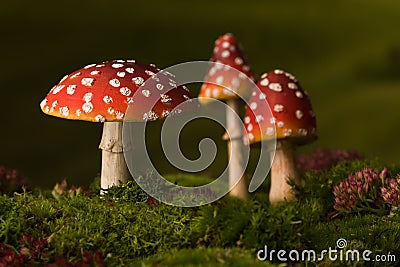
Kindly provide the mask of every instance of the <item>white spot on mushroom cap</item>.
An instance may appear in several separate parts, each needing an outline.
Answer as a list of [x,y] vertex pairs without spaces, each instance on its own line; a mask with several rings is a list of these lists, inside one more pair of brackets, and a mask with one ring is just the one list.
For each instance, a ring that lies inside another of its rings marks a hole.
[[60,112],[61,116],[67,117],[69,114],[69,110],[67,106],[63,107],[60,107]]
[[97,75],[101,73],[99,70],[93,70],[95,71],[91,71],[90,74],[93,75]]
[[116,63],[112,64],[112,67],[115,68],[120,68],[124,67],[124,65],[119,63]]
[[289,84],[288,82],[288,88],[293,90],[297,90],[298,88],[298,86],[294,83],[290,82]]
[[96,66],[96,64],[90,64],[86,66],[83,68],[86,69]]
[[65,86],[66,85],[57,85],[59,86],[55,86],[52,91],[52,94],[56,94],[60,92]]
[[242,65],[244,61],[243,60],[241,57],[236,57],[234,60],[234,62],[238,65]]
[[223,94],[225,94],[227,96],[234,96],[235,95],[234,91],[233,91],[229,88],[224,88],[223,90]]
[[81,73],[79,72],[76,73],[70,76],[70,79],[73,79],[81,75]]
[[279,104],[277,104],[273,106],[275,107],[272,109],[276,112],[283,112],[284,110],[284,106]]
[[107,110],[107,111],[110,115],[114,114],[114,110],[115,111],[113,107],[109,107]]
[[303,116],[303,112],[300,110],[296,110],[295,114],[297,119],[301,119]]
[[119,111],[115,111],[115,115],[116,119],[121,120],[124,118],[125,114],[123,112]]
[[128,104],[130,104],[134,103],[134,98],[132,97],[127,97],[126,101],[127,101]]
[[258,123],[264,120],[264,117],[261,115],[257,115],[256,118],[256,122],[258,122]]
[[92,86],[94,84],[95,80],[94,78],[82,78],[81,83],[82,85],[87,86]]
[[150,70],[145,70],[145,73],[150,76],[152,76],[156,74]]
[[231,82],[232,85],[236,88],[240,86],[240,80],[238,78],[234,77]]
[[89,92],[87,93],[83,96],[83,100],[86,102],[90,102],[91,101],[93,97],[93,93]]
[[205,96],[207,97],[211,97],[211,89],[210,88],[206,88],[205,91]]
[[216,78],[216,82],[217,84],[221,84],[224,80],[224,78],[221,74],[221,76],[219,76]]
[[145,89],[140,92],[146,97],[150,97],[151,96],[151,92],[149,90]]
[[163,94],[160,95],[161,98],[161,102],[166,104],[170,104],[172,102],[172,98],[170,96]]
[[169,110],[163,110],[162,115],[163,117],[167,117],[170,113]]
[[117,72],[117,76],[121,78],[125,77],[126,75],[126,73],[124,72]]
[[239,74],[239,78],[243,80],[244,80],[248,78],[247,75],[241,72]]
[[72,95],[74,94],[77,87],[77,85],[69,85],[67,88],[67,93],[68,95]]
[[260,85],[263,86],[267,86],[269,84],[269,80],[267,78],[263,78],[260,82]]
[[113,102],[113,100],[111,96],[106,95],[106,96],[103,97],[103,101],[107,104],[108,104],[112,102]]
[[282,90],[282,86],[278,83],[270,83],[269,85],[269,89],[270,89],[277,92],[281,92]]
[[219,97],[220,95],[220,90],[218,89],[214,89],[212,92],[212,96],[215,98]]
[[82,110],[86,113],[90,113],[93,109],[93,104],[90,102],[85,102],[82,106]]
[[151,75],[151,79],[152,79],[158,82],[160,81],[160,79],[157,75],[153,75],[152,77]]
[[99,114],[100,115],[96,115],[95,120],[98,122],[105,122],[105,117]]
[[120,93],[125,96],[129,96],[131,94],[131,90],[127,87],[121,87],[120,89]]
[[292,80],[296,82],[298,80],[295,78],[296,77],[291,74],[287,72],[283,73],[285,74],[285,76]]
[[230,43],[226,41],[225,40],[222,44],[223,49],[224,48],[228,48],[230,45]]
[[46,98],[45,99],[41,101],[40,106],[43,110],[46,105],[48,101]]
[[300,91],[296,91],[295,93],[296,97],[301,98],[303,98],[303,93]]
[[254,134],[250,133],[248,133],[248,137],[250,140],[254,140],[255,136],[254,138]]
[[273,71],[275,72],[273,73],[278,74],[282,74],[285,72],[283,70],[277,69]]
[[131,74],[134,73],[134,68],[130,67],[129,67],[125,69],[126,71],[127,72]]
[[144,83],[144,79],[141,77],[135,77],[133,78],[132,79],[132,80],[135,84],[139,86],[143,84]]
[[300,128],[299,130],[298,128],[298,133],[301,135],[306,136],[308,132],[307,131],[306,129]]
[[290,136],[292,133],[292,129],[285,128],[284,130],[283,128],[283,132],[284,136]]
[[251,104],[250,102],[250,107],[253,111],[254,110],[257,108],[257,103],[256,102],[252,102]]
[[263,73],[260,78],[262,79],[267,77],[268,75],[268,73]]
[[278,127],[280,128],[284,127],[284,122],[280,121],[278,121],[277,124]]
[[82,113],[80,109],[77,109],[75,113],[77,117],[78,115],[78,117],[81,116],[81,112]]
[[244,123],[246,124],[250,123],[250,117],[248,116],[247,115],[244,119]]
[[261,100],[266,99],[266,95],[264,93],[260,93],[259,96],[260,101]]
[[275,128],[273,127],[268,127],[266,131],[266,134],[271,136],[272,135],[276,134],[275,133]]
[[149,112],[144,113],[143,118],[144,121],[153,121],[157,119],[158,119],[158,115],[153,111],[149,111]]
[[250,71],[250,66],[246,65],[242,65],[244,66],[242,67],[244,71]]
[[230,51],[228,50],[224,50],[221,54],[222,57],[225,58],[229,57],[230,55]]
[[163,90],[164,89],[164,85],[163,85],[159,83],[157,85],[156,83],[156,88],[159,90]]
[[247,130],[250,131],[254,130],[253,129],[253,126],[250,122],[247,126]]
[[271,117],[270,120],[270,124],[275,124],[276,122],[276,118],[275,117]]
[[116,78],[112,79],[109,81],[109,83],[110,85],[117,88],[118,87],[120,86],[120,81]]

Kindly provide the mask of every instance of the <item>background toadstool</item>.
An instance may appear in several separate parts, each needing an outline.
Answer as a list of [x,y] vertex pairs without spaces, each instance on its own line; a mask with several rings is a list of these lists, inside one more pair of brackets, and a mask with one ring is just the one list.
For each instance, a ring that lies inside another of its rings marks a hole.
[[[254,92],[249,101],[249,105],[246,108],[246,114],[244,119],[247,135],[247,139],[250,144],[270,140],[277,137],[275,156],[272,163],[271,172],[271,188],[269,198],[271,203],[290,200],[294,197],[288,182],[288,178],[292,178],[297,183],[299,178],[296,169],[294,159],[294,153],[296,146],[311,143],[317,138],[316,131],[316,121],[308,95],[302,88],[294,76],[282,70],[276,70],[263,74],[257,84],[257,86],[261,91],[260,95]],[[267,101],[272,110],[272,116],[263,109],[258,108],[260,101]]]
[[[139,94],[135,94],[136,90],[141,90],[145,81],[150,78],[156,78],[155,74],[161,71],[156,66],[138,63],[134,60],[116,60],[97,64],[91,64],[66,76],[56,85],[50,91],[40,105],[43,112],[49,115],[67,119],[100,122],[104,124],[102,137],[99,148],[102,149],[101,188],[106,189],[121,182],[126,182],[130,177],[124,158],[122,139],[122,128],[128,106],[136,105],[140,106],[150,97],[159,99],[151,109],[135,116],[134,120],[143,121],[149,121],[164,118],[179,104],[191,98],[190,92],[183,86],[177,86],[173,78],[163,79],[157,83],[156,87],[143,89]],[[171,90],[166,89],[174,85]]]
[[[239,96],[249,96],[253,85],[248,82],[248,79],[254,80],[254,76],[251,71],[250,67],[247,63],[240,46],[233,34],[227,33],[216,40],[211,61],[217,63],[210,67],[205,83],[203,83],[199,96],[201,102],[206,103],[208,98],[212,98],[225,101],[229,107],[226,111],[226,127],[229,134],[228,141],[228,154],[230,159],[229,170],[229,185],[231,189],[230,195],[244,199],[247,195],[247,187],[243,176],[238,182],[235,178],[240,176],[244,171],[243,160],[242,156],[243,144],[242,140],[243,130],[239,121],[235,119],[236,114],[240,114],[241,100]],[[226,65],[232,68],[237,71],[230,71],[230,68],[226,68]]]

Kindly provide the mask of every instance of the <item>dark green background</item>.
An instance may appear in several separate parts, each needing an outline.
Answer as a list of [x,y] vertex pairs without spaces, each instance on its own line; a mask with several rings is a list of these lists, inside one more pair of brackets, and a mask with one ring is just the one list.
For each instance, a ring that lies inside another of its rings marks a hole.
[[[88,64],[106,60],[134,58],[144,63],[154,63],[161,68],[185,61],[206,60],[211,56],[214,40],[226,32],[233,32],[242,44],[248,59],[257,75],[278,67],[293,72],[310,95],[318,121],[319,140],[311,146],[302,148],[302,152],[318,147],[349,148],[393,162],[400,160],[399,130],[400,126],[400,2],[395,0],[275,1],[129,1],[115,0],[29,1],[1,1],[0,8],[0,112],[1,116],[0,147],[0,165],[21,170],[35,185],[50,186],[64,177],[76,184],[87,184],[100,170],[100,152],[97,148],[101,134],[101,124],[64,120],[46,116],[40,111],[39,104],[50,89],[62,76]],[[221,149],[218,162],[206,173],[215,175],[225,160],[224,143],[219,141],[222,129],[211,131]],[[197,147],[196,141],[202,136],[207,136],[209,127],[198,127],[189,131],[186,147]],[[157,165],[165,172],[171,172],[157,156],[157,142],[152,142],[150,149]]]

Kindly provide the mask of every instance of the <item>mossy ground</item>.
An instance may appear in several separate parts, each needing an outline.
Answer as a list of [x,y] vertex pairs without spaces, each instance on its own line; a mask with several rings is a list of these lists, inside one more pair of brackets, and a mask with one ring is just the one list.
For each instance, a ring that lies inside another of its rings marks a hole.
[[[104,196],[73,191],[66,191],[55,196],[49,191],[37,191],[17,193],[11,196],[4,195],[0,197],[0,242],[11,246],[15,253],[20,253],[22,249],[29,249],[29,261],[39,265],[53,263],[61,256],[70,263],[80,262],[84,253],[100,252],[107,266],[270,266],[282,264],[275,258],[273,263],[257,260],[257,251],[267,245],[269,249],[300,250],[312,249],[318,252],[330,247],[335,248],[337,239],[344,238],[348,243],[346,249],[370,250],[377,254],[395,255],[397,262],[387,262],[386,266],[396,266],[400,258],[400,216],[386,211],[381,215],[362,213],[338,217],[333,208],[334,197],[332,193],[333,186],[353,172],[368,166],[382,169],[384,165],[378,161],[364,160],[363,161],[343,162],[327,170],[320,172],[309,172],[304,175],[304,186],[297,190],[299,195],[298,200],[284,205],[272,206],[267,202],[268,182],[246,202],[226,197],[215,203],[195,208],[186,208],[176,207],[157,202],[150,198],[133,182],[113,188]],[[309,262],[291,262],[285,264],[291,265],[310,266],[379,265],[375,262],[356,262],[330,261],[326,257],[323,261]],[[42,247],[28,245],[21,243],[21,237],[29,235],[34,240],[44,240]],[[390,166],[389,169],[396,173],[400,170],[400,166]],[[178,181],[185,180],[179,175]]]

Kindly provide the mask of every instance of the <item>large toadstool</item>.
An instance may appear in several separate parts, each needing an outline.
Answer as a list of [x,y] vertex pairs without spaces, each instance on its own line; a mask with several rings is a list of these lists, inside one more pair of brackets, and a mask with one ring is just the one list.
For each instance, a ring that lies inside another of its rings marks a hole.
[[[296,146],[311,143],[317,138],[316,131],[316,121],[308,95],[302,88],[294,76],[282,70],[276,69],[276,70],[263,74],[257,84],[261,92],[260,95],[254,92],[249,100],[249,104],[246,108],[246,114],[244,119],[247,135],[247,139],[250,144],[271,140],[271,138],[277,138],[275,156],[272,163],[271,172],[271,186],[269,198],[271,203],[291,200],[294,196],[288,181],[289,178],[297,182],[299,178],[296,169],[294,159],[294,154]],[[258,108],[261,101],[266,101],[271,108],[272,114],[268,111]]]
[[[254,76],[244,57],[242,50],[237,40],[232,34],[228,33],[220,37],[216,40],[211,61],[217,63],[210,67],[208,74],[201,88],[199,96],[201,102],[206,103],[208,98],[218,99],[226,102],[229,107],[226,111],[226,127],[229,134],[228,141],[228,152],[230,160],[229,169],[229,185],[232,189],[229,194],[243,199],[247,197],[247,187],[243,176],[238,182],[236,177],[239,177],[244,171],[244,167],[242,155],[243,145],[242,139],[243,131],[241,124],[235,117],[239,114],[242,103],[240,96],[250,96],[253,84],[247,81],[254,81]],[[227,69],[224,65],[231,67]]]
[[[156,74],[161,70],[152,64],[148,65],[139,63],[134,60],[117,60],[98,64],[91,64],[66,76],[56,85],[50,91],[40,105],[43,112],[49,115],[72,120],[79,120],[103,123],[103,133],[99,148],[102,149],[101,184],[101,189],[106,189],[121,182],[126,182],[130,177],[124,158],[122,138],[122,128],[127,108],[135,105],[142,106],[151,98],[157,97],[156,101],[152,100],[154,104],[151,109],[136,115],[134,120],[149,121],[164,118],[179,104],[191,98],[191,94],[185,86],[177,86],[172,76],[164,79],[157,78]],[[150,78],[157,79],[156,87],[152,88],[143,88],[144,82]],[[135,94],[138,89],[140,93]]]

